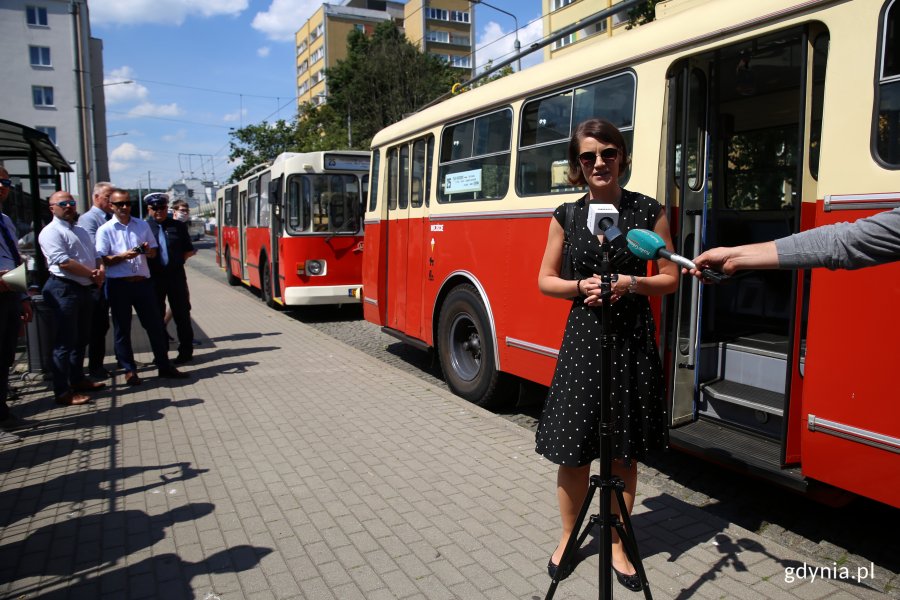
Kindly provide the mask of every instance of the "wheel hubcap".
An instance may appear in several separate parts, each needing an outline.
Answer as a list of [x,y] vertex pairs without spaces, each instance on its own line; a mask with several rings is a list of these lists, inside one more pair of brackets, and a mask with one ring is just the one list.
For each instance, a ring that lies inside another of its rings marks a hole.
[[466,314],[460,314],[455,317],[449,331],[449,342],[451,359],[454,371],[462,380],[469,381],[475,379],[481,369],[482,359],[482,348],[479,332],[470,316]]

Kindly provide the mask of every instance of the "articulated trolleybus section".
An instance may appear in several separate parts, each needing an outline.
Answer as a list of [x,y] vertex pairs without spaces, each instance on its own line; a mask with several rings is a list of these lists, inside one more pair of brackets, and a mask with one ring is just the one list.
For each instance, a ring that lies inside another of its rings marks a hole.
[[[900,0],[710,0],[702,3],[675,0],[657,5],[655,22],[576,44],[551,60],[444,100],[380,131],[372,140],[372,184],[367,205],[363,286],[364,317],[407,343],[437,351],[449,387],[458,395],[485,406],[513,401],[517,380],[550,384],[570,303],[540,295],[537,277],[553,209],[584,194],[566,181],[568,140],[578,123],[593,116],[610,120],[624,133],[632,160],[622,186],[660,200],[670,223],[675,252],[690,259],[706,248],[767,241],[829,223],[854,220],[900,206]],[[716,287],[682,276],[676,293],[653,303],[667,380],[667,405],[672,446],[802,491],[847,496],[847,490],[900,508],[900,439],[895,342],[900,336],[900,262],[854,271],[755,271]]]
[[259,290],[262,298],[270,307],[359,303],[363,242],[362,219],[368,188],[370,153],[358,151],[325,151],[307,153],[283,153],[273,161],[254,168],[238,182],[220,189],[217,194],[217,262],[225,271],[228,282],[234,285],[243,284]]

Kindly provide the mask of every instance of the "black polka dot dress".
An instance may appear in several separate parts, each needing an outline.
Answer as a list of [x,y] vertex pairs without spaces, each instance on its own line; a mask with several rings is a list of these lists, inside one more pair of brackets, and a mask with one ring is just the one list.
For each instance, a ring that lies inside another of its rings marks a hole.
[[[667,447],[667,436],[663,372],[655,337],[655,326],[647,296],[628,294],[612,305],[610,316],[611,327],[617,333],[616,346],[612,352],[610,400],[614,431],[612,442],[612,457],[628,460],[642,460],[650,453]],[[573,299],[558,359],[556,369],[536,435],[536,451],[554,463],[573,467],[585,465],[600,457],[599,423],[601,356],[601,309],[586,307],[581,297]],[[576,202],[575,217],[576,228],[571,247],[577,278],[585,278],[601,272],[601,243],[587,228],[587,206],[585,197]],[[657,201],[640,194],[623,190],[619,210],[619,229],[625,234],[632,228],[652,229],[662,208]],[[624,275],[646,275],[646,262],[627,253],[627,258],[612,270]],[[554,212],[554,217],[565,229],[565,204]]]

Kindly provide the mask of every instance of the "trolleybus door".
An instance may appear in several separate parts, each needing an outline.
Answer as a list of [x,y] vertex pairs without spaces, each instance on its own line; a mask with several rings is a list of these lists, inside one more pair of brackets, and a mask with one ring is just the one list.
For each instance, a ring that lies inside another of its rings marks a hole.
[[[798,231],[805,148],[809,145],[810,109],[816,114],[808,65],[812,65],[809,29],[794,28],[703,53],[673,66],[669,78],[670,130],[668,134],[667,196],[675,234],[676,252],[692,258],[702,249],[772,240]],[[672,432],[674,442],[686,439],[699,450],[729,451],[729,456],[744,453],[776,470],[783,464],[792,373],[797,276],[789,271],[755,271],[742,274],[725,285],[701,285],[694,279],[683,279],[675,301],[669,339],[673,371],[670,411],[672,425],[697,422]]]
[[409,254],[409,218],[410,214],[409,191],[410,152],[408,143],[388,150],[388,174],[387,257],[387,289],[384,296],[387,300],[386,326],[401,332],[406,332],[407,277]]
[[249,209],[248,198],[248,194],[247,190],[241,190],[240,193],[239,203],[240,209],[238,217],[239,221],[238,233],[239,255],[240,266],[239,275],[241,279],[246,281],[248,278],[246,263],[246,239],[248,223],[248,213]]
[[280,267],[280,245],[283,232],[283,204],[284,184],[285,178],[283,174],[269,182],[269,196],[270,210],[269,214],[270,222],[270,262],[272,289],[271,293],[274,298],[282,298],[281,285],[283,278]]

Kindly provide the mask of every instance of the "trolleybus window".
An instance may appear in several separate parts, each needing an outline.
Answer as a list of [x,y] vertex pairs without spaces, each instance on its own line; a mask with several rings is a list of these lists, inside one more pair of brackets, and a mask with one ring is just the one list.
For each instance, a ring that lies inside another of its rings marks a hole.
[[223,216],[224,223],[221,225],[236,226],[236,212],[234,209],[236,190],[236,186],[232,186],[225,191],[224,198],[224,218]]
[[438,202],[455,202],[482,199],[499,199],[505,196],[509,183],[512,112],[509,108],[446,127],[442,135],[438,187]]
[[878,90],[878,115],[876,125],[877,146],[878,156],[886,163],[892,166],[900,166],[900,30],[900,1],[894,0],[886,10],[882,28],[883,36],[880,75],[880,84]]
[[426,139],[421,139],[414,142],[413,149],[412,169],[411,192],[411,206],[414,208],[422,207],[423,203],[427,204],[427,199],[429,190],[425,181],[425,175],[428,162],[426,151]]
[[262,227],[269,227],[269,185],[271,178],[271,172],[267,171],[260,176],[259,185],[258,225]]
[[407,209],[409,201],[409,146],[405,144],[400,148],[399,171],[398,204],[400,209]]
[[378,189],[380,162],[380,150],[374,150],[372,158],[371,183],[369,191],[369,200],[368,209],[373,212],[377,206],[379,187]]
[[388,187],[387,192],[388,210],[393,210],[397,208],[397,201],[399,174],[398,172],[399,164],[399,151],[396,147],[388,151]]
[[[567,170],[566,149],[574,126],[581,121],[594,117],[607,119],[619,128],[630,148],[633,137],[634,99],[636,80],[633,73],[628,72],[560,91],[553,95],[531,100],[524,105],[519,140],[519,150],[517,168],[517,185],[520,196],[579,190],[569,184],[566,177]],[[628,172],[621,179],[623,184],[627,182]]]
[[817,180],[820,155],[822,120],[824,100],[824,85],[830,37],[827,32],[818,35],[815,39],[813,50],[814,54],[813,59],[812,106],[810,124],[809,164],[811,174]]
[[257,214],[258,188],[259,178],[254,178],[248,181],[248,189],[246,217],[246,225],[249,227],[253,227],[257,226]]
[[291,234],[310,233],[355,233],[360,230],[361,204],[361,190],[360,179],[355,175],[334,175],[308,175],[291,177],[288,183],[287,212],[287,229]]

